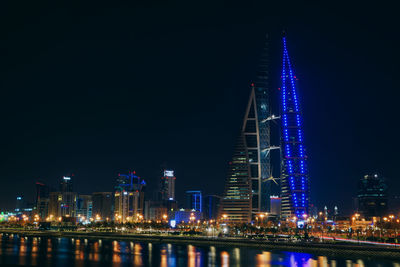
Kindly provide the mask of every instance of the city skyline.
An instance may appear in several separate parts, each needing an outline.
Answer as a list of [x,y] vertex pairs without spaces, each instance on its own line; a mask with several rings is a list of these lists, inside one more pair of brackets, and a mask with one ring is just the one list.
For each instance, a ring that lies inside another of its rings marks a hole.
[[[55,25],[39,30],[32,28],[19,28],[21,35],[13,35],[14,29],[7,31],[12,37],[0,45],[11,53],[2,57],[0,81],[6,92],[2,108],[4,128],[3,134],[2,179],[7,186],[2,187],[0,202],[3,208],[12,209],[15,205],[8,200],[28,191],[39,178],[47,183],[68,173],[75,173],[82,192],[110,191],[117,173],[136,169],[151,186],[156,186],[161,166],[165,162],[177,172],[177,197],[188,189],[207,191],[209,182],[215,182],[212,193],[222,194],[227,168],[242,116],[247,103],[249,87],[255,76],[258,61],[266,32],[276,41],[284,23],[269,24],[269,17],[247,24],[241,21],[231,28],[223,24],[213,30],[193,20],[191,26],[201,25],[193,31],[191,27],[162,31],[151,28],[148,34],[138,29],[131,30],[137,37],[125,37],[128,27],[122,25],[123,18],[112,25],[123,27],[113,35],[111,30],[105,30],[110,37],[94,31],[84,38],[86,31],[93,28],[93,22],[84,20],[68,27],[54,38],[46,37],[53,27],[64,25],[49,13],[45,15],[40,25],[55,21]],[[309,166],[312,179],[313,198],[320,209],[325,204],[350,209],[359,178],[369,172],[379,172],[398,188],[394,163],[397,157],[387,143],[397,135],[388,130],[397,113],[393,111],[395,97],[384,96],[377,88],[386,88],[388,94],[397,95],[395,82],[390,80],[396,67],[385,59],[383,52],[370,54],[373,47],[384,48],[377,39],[370,39],[367,26],[356,31],[344,27],[351,18],[347,16],[336,31],[327,17],[318,27],[308,21],[301,22],[315,31],[312,35],[304,25],[296,26],[293,18],[288,26],[297,72],[301,73],[299,82],[304,102],[306,142],[313,163]],[[389,40],[391,55],[398,56],[393,48],[398,41],[393,35],[378,34],[379,38]],[[335,194],[345,182],[349,184],[342,199],[335,199]],[[41,39],[25,50],[23,45],[36,33]],[[279,63],[280,53],[274,51],[271,60]],[[380,122],[379,128],[367,127],[370,121]],[[191,66],[196,74],[185,70],[182,66]],[[128,14],[118,9],[124,19],[129,19]],[[271,86],[277,90],[279,81],[274,80]],[[131,48],[146,52],[142,57]],[[154,74],[152,59],[159,66]],[[182,32],[188,38],[180,45]],[[167,71],[175,59],[174,71]],[[186,89],[190,84],[192,95],[186,94]],[[68,18],[70,14],[59,11],[60,15]],[[77,48],[80,39],[84,48]],[[101,60],[97,59],[100,54],[105,57]],[[48,48],[54,42],[59,45]],[[331,167],[330,174],[324,171]],[[83,24],[83,30],[76,31]]]

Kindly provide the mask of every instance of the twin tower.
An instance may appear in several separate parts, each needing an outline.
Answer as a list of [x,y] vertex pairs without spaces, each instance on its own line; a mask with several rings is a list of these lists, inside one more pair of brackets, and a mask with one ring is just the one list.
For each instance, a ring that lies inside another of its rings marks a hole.
[[[271,106],[272,92],[268,86],[269,78],[269,70],[268,52],[266,47],[261,59],[260,67],[255,84],[251,84],[251,91],[241,131],[238,137],[231,162],[230,161],[223,199],[221,200],[219,216],[227,223],[248,223],[259,215],[263,218],[266,214],[283,218],[295,217],[302,219],[309,215],[310,199],[309,195],[310,189],[307,165],[307,158],[303,135],[302,118],[295,75],[288,52],[286,36],[282,36],[282,44],[281,87],[279,88],[280,108],[280,115],[273,115]],[[280,177],[274,178],[273,166],[277,167]],[[273,137],[276,132],[280,140],[274,145],[272,141]],[[280,200],[277,208],[273,200]]]

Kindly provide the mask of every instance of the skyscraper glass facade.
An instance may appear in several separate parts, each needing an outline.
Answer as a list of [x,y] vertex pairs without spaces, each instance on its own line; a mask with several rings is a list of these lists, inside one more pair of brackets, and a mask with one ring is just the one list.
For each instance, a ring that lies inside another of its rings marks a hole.
[[219,212],[219,218],[228,223],[246,223],[251,221],[251,181],[249,178],[249,159],[245,145],[244,135],[240,134],[237,141],[233,155],[232,160],[229,164],[228,172],[225,185],[225,189],[223,197],[221,201]]
[[272,193],[270,181],[265,180],[271,176],[270,131],[270,120],[267,119],[271,116],[271,111],[268,87],[269,73],[268,68],[269,68],[267,44],[265,45],[264,50],[261,56],[260,63],[256,77],[255,82],[251,84],[251,89],[250,96],[244,120],[242,131],[245,138],[245,144],[249,157],[250,175],[252,186],[252,214],[262,211],[269,211],[269,196],[277,192]]
[[[258,76],[258,82],[252,84],[250,96],[242,130],[243,135],[245,139],[245,148],[247,151],[249,159],[248,160],[250,171],[249,176],[251,180],[252,188],[252,212],[253,214],[264,211],[270,211],[269,200],[271,195],[279,194],[279,186],[274,184],[273,180],[268,180],[266,179],[272,176],[271,167],[271,145],[270,130],[271,116],[268,92],[266,80],[266,76]],[[265,70],[264,75],[267,75]]]
[[[255,81],[251,86],[250,96],[246,110],[240,136],[239,144],[236,148],[234,157],[237,157],[240,153],[243,160],[238,168],[242,169],[241,176],[242,181],[240,182],[241,190],[246,191],[240,195],[244,198],[249,197],[250,213],[250,218],[260,212],[269,212],[271,208],[270,205],[270,196],[279,195],[280,191],[280,184],[272,176],[271,151],[274,149],[279,149],[279,147],[271,145],[271,122],[278,117],[272,115],[270,101],[270,91],[268,86],[269,78],[269,71],[268,48],[267,43],[262,54]],[[228,175],[227,186],[232,183],[231,176],[233,171],[232,166]],[[225,195],[221,207],[225,207],[227,198],[232,196]],[[246,169],[248,182],[244,182],[244,168]],[[239,190],[237,185],[235,190],[231,189],[225,191],[225,194]],[[250,194],[246,192],[248,184],[250,187]],[[247,160],[243,159],[247,156]]]

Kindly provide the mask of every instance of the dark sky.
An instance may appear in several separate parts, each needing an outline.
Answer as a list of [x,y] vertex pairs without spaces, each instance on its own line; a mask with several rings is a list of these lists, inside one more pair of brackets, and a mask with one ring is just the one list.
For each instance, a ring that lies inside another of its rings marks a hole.
[[245,1],[241,4],[215,1],[163,1],[159,3],[107,5],[92,4],[63,6],[45,6],[36,1],[23,2],[5,1],[0,6],[0,119],[1,125],[0,170],[0,208],[14,208],[17,193],[33,200],[35,180],[39,179],[55,186],[64,174],[75,173],[76,190],[83,193],[112,190],[117,173],[133,169],[155,189],[163,163],[176,171],[178,195],[189,189],[200,189],[208,193],[221,193],[235,138],[240,128],[249,92],[266,34],[270,35],[271,69],[271,91],[279,88],[280,48],[280,31],[287,29],[290,54],[294,63],[304,114],[306,142],[308,149],[313,201],[320,207],[338,205],[341,210],[349,210],[358,179],[367,172],[379,172],[387,178],[393,194],[400,194],[399,165],[399,89],[398,80],[400,52],[399,24],[395,7],[386,6],[350,5],[340,6],[331,1],[331,5],[309,4],[267,4],[263,1]]

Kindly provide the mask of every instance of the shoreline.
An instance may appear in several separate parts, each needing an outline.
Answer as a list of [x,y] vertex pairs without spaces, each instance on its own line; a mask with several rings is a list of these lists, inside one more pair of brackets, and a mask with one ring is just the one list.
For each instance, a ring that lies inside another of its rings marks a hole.
[[120,241],[127,241],[153,243],[166,243],[205,246],[216,246],[245,247],[256,249],[260,249],[301,252],[308,253],[312,253],[317,255],[322,254],[326,256],[353,256],[374,257],[396,259],[400,259],[400,243],[398,247],[379,247],[371,245],[364,245],[328,242],[324,243],[308,242],[294,242],[259,240],[253,240],[241,238],[200,237],[178,236],[159,235],[131,234],[124,234],[111,232],[87,232],[65,231],[50,231],[28,230],[4,229],[0,229],[0,234],[14,234],[22,236],[53,238],[81,238],[95,240],[102,239]]

